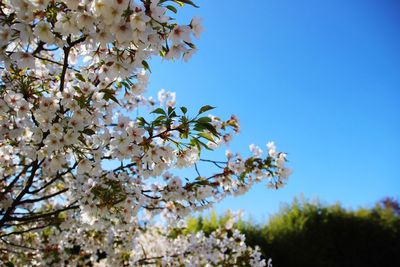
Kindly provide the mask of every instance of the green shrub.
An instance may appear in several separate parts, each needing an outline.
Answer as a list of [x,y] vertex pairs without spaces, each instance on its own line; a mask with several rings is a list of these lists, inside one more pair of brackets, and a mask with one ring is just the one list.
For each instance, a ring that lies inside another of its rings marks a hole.
[[[303,199],[295,199],[290,205],[286,205],[279,213],[271,217],[268,223],[264,225],[258,225],[240,220],[234,226],[243,232],[246,236],[246,240],[249,245],[260,247],[265,257],[273,259],[274,266],[282,267],[299,266],[324,266],[328,267],[339,266],[400,266],[400,204],[389,197],[377,203],[373,208],[366,209],[362,208],[353,211],[342,208],[339,204],[327,206],[317,202],[310,202]],[[208,233],[227,221],[231,217],[230,213],[218,218],[213,212],[209,218],[191,218],[188,222],[188,231],[197,231],[202,230]]]

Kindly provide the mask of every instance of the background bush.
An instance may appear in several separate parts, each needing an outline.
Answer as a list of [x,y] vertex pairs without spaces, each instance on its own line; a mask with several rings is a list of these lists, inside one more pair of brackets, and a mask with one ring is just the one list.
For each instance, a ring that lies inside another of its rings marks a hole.
[[[265,258],[272,258],[274,266],[282,267],[293,266],[400,266],[400,206],[397,200],[387,198],[377,203],[373,208],[360,208],[356,210],[346,210],[338,204],[334,205],[324,205],[317,201],[310,202],[303,199],[296,199],[290,204],[283,207],[279,213],[271,217],[266,225],[261,225],[241,220],[233,225],[245,234],[247,243],[252,246],[259,246]],[[187,231],[202,231],[209,233],[216,229],[220,224],[224,225],[233,215],[228,212],[225,216],[219,217],[214,212],[208,217],[189,218]]]

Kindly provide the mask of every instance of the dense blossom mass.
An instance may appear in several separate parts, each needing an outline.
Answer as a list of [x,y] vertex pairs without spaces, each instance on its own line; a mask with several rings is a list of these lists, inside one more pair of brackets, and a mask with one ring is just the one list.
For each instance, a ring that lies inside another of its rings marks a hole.
[[[245,246],[243,236],[236,232],[220,230],[207,237],[203,234],[174,236],[169,233],[179,228],[185,215],[206,208],[229,195],[238,195],[245,192],[256,182],[266,180],[270,187],[278,188],[284,185],[290,171],[284,167],[287,154],[277,152],[274,143],[268,143],[266,156],[256,145],[250,145],[251,155],[247,158],[227,150],[226,159],[217,161],[203,158],[203,151],[215,149],[229,142],[239,130],[238,119],[233,115],[226,120],[207,114],[213,107],[206,105],[196,112],[175,105],[175,94],[161,89],[155,99],[144,96],[150,73],[149,58],[156,56],[169,60],[178,59],[189,60],[196,50],[193,40],[200,37],[203,29],[200,18],[195,17],[187,24],[179,25],[173,17],[184,4],[195,6],[192,1],[138,0],[6,0],[0,2],[0,238],[1,264],[38,266],[87,264],[116,266],[149,265],[213,265],[224,264],[265,265],[258,252]],[[179,177],[175,169],[194,168],[196,175],[192,177]],[[211,175],[200,174],[199,163],[215,168]]]

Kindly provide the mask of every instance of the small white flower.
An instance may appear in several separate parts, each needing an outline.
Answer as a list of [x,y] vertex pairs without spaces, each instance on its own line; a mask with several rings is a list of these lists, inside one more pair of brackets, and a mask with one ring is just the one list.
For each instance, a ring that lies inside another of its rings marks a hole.
[[252,153],[254,157],[258,157],[262,155],[263,153],[263,151],[257,146],[253,144],[252,143],[249,147],[249,148]]
[[43,21],[39,21],[36,25],[34,29],[34,34],[39,37],[40,40],[46,43],[47,43],[51,44],[55,42],[55,37],[53,33],[51,31],[51,25],[47,22]]
[[93,167],[91,161],[87,159],[83,159],[78,163],[77,170],[77,174],[83,174],[88,173],[89,175],[92,168]]
[[35,59],[30,53],[22,52],[14,52],[11,57],[17,64],[21,69],[25,68],[34,69],[35,67]]
[[177,25],[171,32],[169,36],[169,37],[175,44],[179,44],[182,40],[183,41],[190,43],[192,42],[190,39],[190,27],[185,25],[180,25],[182,26]]
[[123,23],[115,27],[115,31],[114,31],[116,39],[119,43],[123,43],[132,40],[132,34],[133,30],[132,29],[131,24],[127,23]]
[[268,142],[267,144],[268,152],[269,156],[274,157],[275,157],[277,153],[276,152],[276,147],[274,143],[275,142]]
[[14,108],[19,108],[21,106],[23,98],[23,95],[19,93],[9,92],[11,93],[6,94],[4,98],[9,107]]
[[190,25],[192,29],[193,34],[198,40],[200,37],[200,36],[204,29],[202,25],[202,19],[198,17],[194,17],[192,20]]

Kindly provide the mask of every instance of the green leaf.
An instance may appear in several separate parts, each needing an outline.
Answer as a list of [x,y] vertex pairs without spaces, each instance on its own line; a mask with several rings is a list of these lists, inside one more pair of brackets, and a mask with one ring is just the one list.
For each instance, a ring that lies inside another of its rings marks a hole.
[[74,96],[74,98],[78,103],[81,108],[84,108],[86,105],[86,99],[84,95],[83,95],[79,97],[78,96]]
[[188,122],[188,118],[185,116],[181,116],[179,120],[184,126],[185,124],[186,129],[189,125]]
[[198,135],[214,143],[216,143],[214,139],[210,134],[202,132],[203,133],[199,133]]
[[130,90],[130,84],[129,86],[128,82],[124,81],[121,81],[121,83],[126,89]]
[[168,116],[171,118],[177,117],[177,115],[175,111],[175,108],[169,107],[168,108]]
[[157,114],[166,115],[166,114],[165,110],[161,108],[158,108],[156,109],[150,113]]
[[197,140],[199,144],[208,150],[213,150],[207,146],[208,145],[203,142],[199,140]]
[[198,125],[203,127],[212,133],[213,135],[219,137],[217,136],[221,136],[220,135],[213,125],[209,123],[198,123],[196,126]]
[[77,86],[73,86],[74,89],[78,92],[82,94],[82,93],[81,89]]
[[83,136],[79,136],[78,139],[78,140],[84,144],[85,145],[87,145],[86,140]]
[[169,116],[172,118],[178,117],[178,116],[174,110]]
[[199,122],[204,123],[208,123],[212,121],[212,119],[208,117],[202,117],[196,120]]
[[173,6],[172,5],[169,5],[165,7],[175,13],[177,13],[177,9]]
[[214,109],[216,108],[209,105],[204,105],[206,106],[201,107],[198,113],[199,114],[203,113],[210,110]]
[[95,131],[93,129],[87,128],[82,131],[84,134],[85,134],[90,136],[95,134]]
[[184,5],[182,1],[173,0],[173,2],[177,3],[180,7],[183,7]]
[[184,115],[185,114],[187,113],[187,108],[186,107],[182,107],[180,108]]
[[139,125],[143,126],[148,123],[147,122],[143,117],[142,117],[137,117],[137,122],[138,120]]
[[197,47],[192,43],[184,41],[184,43],[188,45],[190,48],[194,49]]
[[109,94],[109,99],[113,100],[115,103],[120,104],[118,100],[115,96],[114,94],[110,95]]
[[197,124],[196,125],[193,129],[194,131],[203,132],[203,131],[205,128],[206,127]]
[[103,99],[107,101],[111,99],[112,100],[118,104],[119,104],[119,102],[117,98],[115,96],[115,91],[111,89],[103,89],[99,90],[99,91],[104,93],[104,95]]
[[175,0],[173,1],[181,5],[181,3],[187,4],[197,8],[198,8],[200,7],[196,5],[193,1],[187,0],[181,0],[177,1],[179,0]]
[[163,57],[167,54],[166,53],[164,50],[160,50],[159,53],[160,56]]
[[188,133],[187,132],[183,132],[179,134],[179,137],[182,139],[187,139],[188,137]]
[[194,138],[190,140],[190,144],[193,146],[196,146],[198,149],[200,154],[201,149],[201,145],[199,140],[196,138]]
[[242,182],[244,182],[244,179],[247,174],[248,173],[244,172],[239,176],[239,181]]
[[76,73],[75,75],[77,79],[83,82],[87,82],[86,81],[80,73]]
[[146,70],[148,70],[151,74],[151,70],[148,63],[146,63],[148,62],[144,60],[143,59],[142,64],[145,69]]
[[157,117],[152,123],[153,126],[159,126],[164,125],[164,121],[166,118],[166,116],[165,115],[161,115]]
[[157,117],[154,121],[161,121],[167,118],[166,117],[165,115],[161,115]]

